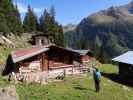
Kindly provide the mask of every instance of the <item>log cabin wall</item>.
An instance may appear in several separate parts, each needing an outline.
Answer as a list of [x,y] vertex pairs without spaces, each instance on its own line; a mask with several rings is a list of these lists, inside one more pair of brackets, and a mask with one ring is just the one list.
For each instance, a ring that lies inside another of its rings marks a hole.
[[19,67],[21,67],[22,70],[37,71],[41,71],[42,70],[41,59],[42,58],[41,55],[37,55],[37,56],[32,57],[28,59],[26,59],[18,63]]
[[[61,66],[73,64],[73,61],[74,57],[73,53],[67,51],[59,48],[55,48],[53,49],[49,49],[51,50],[45,53],[42,53],[36,56],[32,57],[28,59],[26,59],[23,61],[19,62],[19,66],[23,68],[23,69],[32,70],[28,67],[34,62],[39,62],[40,71],[48,71],[50,66],[55,67],[53,66],[58,67],[60,67]],[[56,66],[54,65],[56,62]],[[36,71],[38,71],[37,69]]]
[[84,55],[80,57],[80,59],[82,63],[87,62],[89,62],[90,61],[92,57],[91,57],[88,55]]
[[57,47],[51,46],[49,51],[48,54],[49,57],[47,58],[51,61],[57,62],[61,62],[67,64],[73,64],[74,56],[74,54],[73,53],[63,49]]
[[[82,60],[85,60],[83,59],[88,60],[89,58],[89,56],[88,55],[82,56],[80,56],[80,54],[74,52],[66,49],[54,46],[50,46],[48,51],[37,55],[37,56],[32,57],[24,60],[24,61],[19,62],[20,67],[23,67],[28,69],[35,67],[34,65],[36,65],[37,69],[36,71],[40,70],[41,71],[48,71],[50,68],[51,67],[61,68],[62,66],[64,67],[73,66],[75,61],[79,63],[82,63]],[[33,65],[33,67],[32,66],[30,67],[28,66]]]

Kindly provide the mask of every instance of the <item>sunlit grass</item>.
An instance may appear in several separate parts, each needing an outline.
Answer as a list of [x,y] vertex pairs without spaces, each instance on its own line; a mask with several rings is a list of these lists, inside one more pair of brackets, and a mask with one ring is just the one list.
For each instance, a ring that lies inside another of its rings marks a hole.
[[33,100],[133,100],[133,91],[131,87],[130,90],[124,90],[121,84],[116,83],[107,79],[107,78],[102,77],[101,87],[101,91],[98,93],[95,92],[94,84],[93,79],[91,75],[86,75],[88,76],[70,76],[65,79],[65,81],[50,83],[48,85],[32,84],[27,85],[25,84],[18,84],[17,87],[17,91],[19,94],[21,100],[26,100],[24,99]]
[[[129,87],[126,87],[129,89],[124,89],[122,84],[117,83],[112,81],[107,78],[102,77],[101,82],[101,91],[98,93],[95,92],[94,83],[92,75],[88,73],[87,75],[81,75],[71,76],[67,76],[64,81],[54,82],[52,82],[46,85],[36,84],[34,83],[30,84],[20,83],[22,84],[17,84],[16,87],[17,93],[19,94],[20,100],[133,100],[133,88]],[[100,71],[107,73],[117,73],[118,70],[116,66],[108,64],[104,64],[99,67],[100,69]],[[5,78],[1,77],[0,78],[0,87],[3,87],[9,85],[9,83]]]

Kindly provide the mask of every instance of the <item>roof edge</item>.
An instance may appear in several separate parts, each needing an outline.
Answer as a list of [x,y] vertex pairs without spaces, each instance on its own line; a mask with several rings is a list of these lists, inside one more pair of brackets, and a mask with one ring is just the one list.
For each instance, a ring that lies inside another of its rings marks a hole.
[[13,56],[12,56],[14,64],[15,63],[16,63],[23,60],[31,57],[36,56],[36,55],[46,51],[50,49],[48,48],[44,48],[40,50],[30,54],[22,56],[23,57],[13,58]]

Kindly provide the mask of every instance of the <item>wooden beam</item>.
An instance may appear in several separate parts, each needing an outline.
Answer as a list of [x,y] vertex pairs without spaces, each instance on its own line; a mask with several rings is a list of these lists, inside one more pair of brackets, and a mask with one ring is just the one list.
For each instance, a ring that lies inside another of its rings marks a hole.
[[44,54],[42,54],[42,60],[41,58],[42,62],[42,71],[48,71],[48,60],[46,55]]

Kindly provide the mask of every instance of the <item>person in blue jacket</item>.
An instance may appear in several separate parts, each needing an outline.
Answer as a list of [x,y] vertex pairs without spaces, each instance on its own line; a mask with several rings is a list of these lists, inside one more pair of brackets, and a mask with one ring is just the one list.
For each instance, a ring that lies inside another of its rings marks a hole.
[[95,68],[94,72],[93,73],[93,74],[95,85],[96,92],[99,92],[100,90],[100,86],[101,74],[99,70],[97,69],[99,68]]

